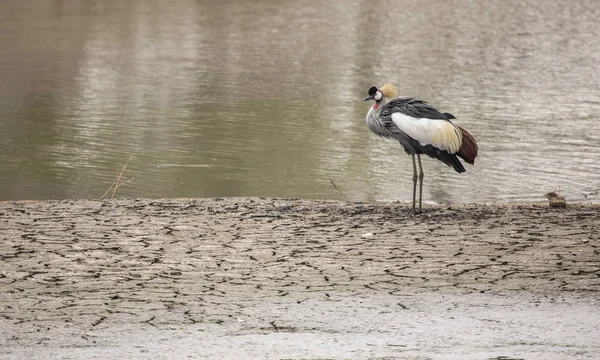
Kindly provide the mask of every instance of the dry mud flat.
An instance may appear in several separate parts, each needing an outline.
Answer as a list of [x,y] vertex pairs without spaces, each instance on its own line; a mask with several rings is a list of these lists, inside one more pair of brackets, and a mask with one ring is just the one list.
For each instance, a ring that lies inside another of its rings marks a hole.
[[346,204],[341,202],[276,199],[217,199],[12,202],[0,202],[0,359],[58,358],[63,359],[107,358],[284,359],[600,359],[600,207],[588,204],[553,210],[541,205],[476,205],[427,207],[426,213],[412,218],[405,204]]

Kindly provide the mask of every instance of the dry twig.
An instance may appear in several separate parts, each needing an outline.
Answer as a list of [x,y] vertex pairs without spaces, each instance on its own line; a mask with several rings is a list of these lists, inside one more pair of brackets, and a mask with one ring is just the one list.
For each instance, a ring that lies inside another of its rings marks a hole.
[[[133,160],[135,160],[135,156],[134,155],[130,155],[129,159],[127,160],[118,174],[115,180],[109,188],[100,199],[101,200],[105,198],[110,192],[111,194],[110,198],[113,199],[117,190],[120,186],[124,185],[134,180],[134,177],[133,177],[122,182],[123,176],[126,171],[128,163]],[[112,194],[111,192],[112,189]]]
[[330,182],[333,186],[342,196],[346,201],[347,202],[349,203],[349,201],[339,188],[336,185],[327,172],[328,179],[329,177]]

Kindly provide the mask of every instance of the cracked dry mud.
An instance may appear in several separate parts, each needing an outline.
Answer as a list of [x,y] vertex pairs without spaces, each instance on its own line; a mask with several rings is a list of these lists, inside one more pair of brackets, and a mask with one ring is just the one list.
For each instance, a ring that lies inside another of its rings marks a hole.
[[428,207],[423,215],[410,216],[408,206],[395,204],[349,204],[331,201],[243,198],[214,199],[10,202],[0,203],[0,358],[67,358],[326,359],[405,359],[520,359],[600,358],[600,205],[582,205],[554,210],[541,205],[461,205]]

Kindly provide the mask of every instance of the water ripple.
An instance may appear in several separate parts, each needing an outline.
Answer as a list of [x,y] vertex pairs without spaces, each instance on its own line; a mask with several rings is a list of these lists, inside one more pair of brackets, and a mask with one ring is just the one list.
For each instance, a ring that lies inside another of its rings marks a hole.
[[[382,6],[400,10],[374,14],[370,1],[288,2],[284,3],[231,1],[226,12],[212,2],[190,2],[172,6],[167,2],[138,0],[79,5],[38,0],[26,3],[5,2],[0,5],[0,49],[6,49],[0,58],[1,127],[0,199],[98,198],[105,192],[131,154],[137,158],[128,164],[126,177],[136,179],[119,189],[119,196],[156,197],[264,196],[342,198],[329,181],[330,177],[351,201],[410,201],[412,189],[412,163],[396,142],[383,141],[368,131],[363,120],[369,105],[360,101],[369,85],[391,81],[399,83],[401,94],[421,97],[457,117],[456,122],[476,135],[481,151],[475,167],[467,166],[467,174],[457,174],[438,162],[425,158],[425,201],[434,202],[544,201],[543,194],[558,189],[573,201],[594,201],[600,188],[600,128],[596,125],[600,96],[598,7],[589,7],[584,0],[566,4],[541,2],[451,3],[440,1],[424,3],[382,1]],[[440,24],[439,12],[448,14]]]

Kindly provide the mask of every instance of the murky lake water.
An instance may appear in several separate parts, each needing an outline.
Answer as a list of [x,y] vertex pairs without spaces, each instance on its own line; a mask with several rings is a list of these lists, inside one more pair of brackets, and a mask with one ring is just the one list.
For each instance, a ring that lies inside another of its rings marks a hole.
[[217,1],[26,1],[10,0],[0,3],[0,169],[0,200],[19,199],[98,198],[104,194],[129,156],[136,155],[124,176],[135,179],[119,188],[117,196],[152,197],[266,196],[341,199],[328,175],[351,201],[410,200],[412,189],[412,163],[397,144],[379,139],[367,129],[364,118],[370,105],[361,101],[370,85],[391,81],[398,83],[402,95],[420,97],[458,117],[457,122],[476,136],[481,149],[476,165],[460,175],[435,160],[425,159],[424,200],[438,202],[541,201],[546,191],[559,190],[573,201],[597,201],[600,188],[600,8],[595,1],[425,1]]

